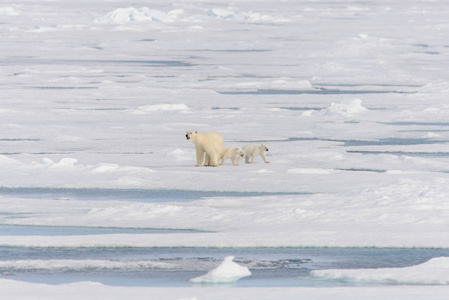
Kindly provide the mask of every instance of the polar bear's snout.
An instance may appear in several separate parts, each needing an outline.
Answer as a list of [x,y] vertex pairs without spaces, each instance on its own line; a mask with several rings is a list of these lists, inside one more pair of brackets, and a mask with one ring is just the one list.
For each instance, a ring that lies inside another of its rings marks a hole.
[[186,139],[189,140],[190,139],[188,134],[186,134]]

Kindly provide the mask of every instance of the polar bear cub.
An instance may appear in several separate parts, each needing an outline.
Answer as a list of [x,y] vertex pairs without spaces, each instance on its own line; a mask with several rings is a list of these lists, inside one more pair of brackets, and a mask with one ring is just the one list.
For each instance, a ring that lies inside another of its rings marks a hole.
[[187,131],[186,136],[187,140],[188,140],[195,144],[197,161],[196,167],[201,166],[205,156],[204,166],[212,166],[217,167],[219,164],[219,160],[224,148],[224,140],[221,134],[217,132],[200,133],[196,131]]
[[238,164],[237,160],[238,158],[242,159],[245,155],[243,149],[239,147],[233,148],[229,148],[225,147],[223,152],[221,156],[221,161],[220,165],[224,165],[226,160],[230,158],[234,166],[237,166]]
[[250,144],[243,147],[244,155],[245,159],[245,163],[255,163],[255,161],[256,157],[260,155],[266,164],[267,163],[271,163],[267,160],[266,153],[269,149],[270,145],[267,144],[257,145]]

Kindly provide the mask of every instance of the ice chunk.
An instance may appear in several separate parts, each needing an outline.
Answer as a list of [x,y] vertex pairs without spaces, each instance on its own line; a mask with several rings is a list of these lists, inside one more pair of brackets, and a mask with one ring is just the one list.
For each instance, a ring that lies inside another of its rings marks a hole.
[[349,99],[345,100],[341,103],[332,103],[330,107],[326,110],[325,115],[328,116],[338,115],[345,116],[349,116],[360,113],[366,112],[368,110],[364,107],[363,107],[361,103],[362,103],[361,99],[355,98],[357,99]]
[[22,164],[18,161],[7,157],[2,155],[0,155],[0,165],[3,166],[11,165],[15,165],[17,166]]
[[120,168],[119,165],[115,164],[100,164],[100,165],[92,170],[93,173],[105,173],[117,171]]
[[48,167],[66,168],[70,168],[74,167],[78,160],[74,158],[63,158],[57,163],[56,163],[52,160],[48,158],[45,157],[41,159],[39,163],[33,163],[34,165],[38,165]]
[[402,268],[390,268],[368,269],[362,269],[318,270],[310,272],[312,276],[324,279],[355,282],[364,282],[390,284],[433,285],[445,285],[449,284],[449,258],[445,257],[438,258],[434,258],[422,264],[414,266]]
[[126,8],[120,8],[110,12],[105,16],[94,19],[94,23],[113,23],[122,24],[130,22],[149,22],[153,21],[160,22],[169,22],[173,21],[173,16],[161,11],[157,10],[152,10],[147,7],[143,7],[139,9],[132,7]]
[[229,283],[234,282],[242,278],[247,277],[251,275],[251,273],[248,268],[240,265],[234,262],[233,263],[234,256],[228,256],[219,266],[206,274],[195,278],[191,279],[192,282],[197,283]]
[[0,7],[0,15],[5,16],[18,16],[19,14],[19,12],[17,10],[10,6],[6,6],[4,7]]
[[141,114],[157,112],[161,112],[182,111],[188,111],[189,109],[188,105],[182,104],[157,104],[153,105],[147,105],[138,107],[137,109],[132,111],[133,114]]
[[208,16],[216,18],[220,18],[227,19],[234,18],[236,17],[236,13],[233,12],[226,9],[220,8],[215,8],[210,10],[209,9]]

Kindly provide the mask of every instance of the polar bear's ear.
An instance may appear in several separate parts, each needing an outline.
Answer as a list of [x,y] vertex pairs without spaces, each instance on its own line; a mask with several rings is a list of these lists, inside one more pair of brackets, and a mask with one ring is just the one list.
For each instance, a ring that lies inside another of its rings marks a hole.
[[195,131],[195,135],[196,134],[199,132]]

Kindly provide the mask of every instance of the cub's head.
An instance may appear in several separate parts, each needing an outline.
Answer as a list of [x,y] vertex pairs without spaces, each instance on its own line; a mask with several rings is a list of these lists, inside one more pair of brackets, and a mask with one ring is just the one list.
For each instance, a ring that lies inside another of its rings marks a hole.
[[186,139],[189,140],[193,141],[195,138],[198,132],[196,131],[187,131],[186,134]]
[[262,144],[261,146],[262,150],[269,151],[269,149],[270,145],[266,144]]
[[239,156],[244,157],[245,155],[243,150],[241,150],[243,149],[239,147],[234,149],[236,150],[235,152],[236,156]]

